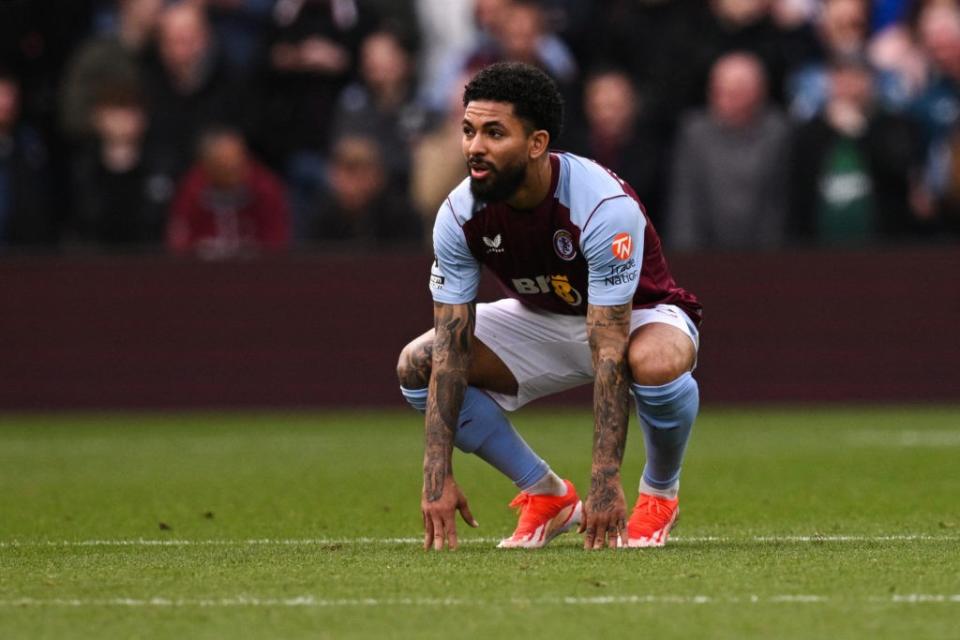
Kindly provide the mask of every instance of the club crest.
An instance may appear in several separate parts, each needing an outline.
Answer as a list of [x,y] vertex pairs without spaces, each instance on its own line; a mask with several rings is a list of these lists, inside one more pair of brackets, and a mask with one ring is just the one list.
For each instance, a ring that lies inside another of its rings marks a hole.
[[575,244],[572,235],[566,230],[562,229],[556,231],[553,237],[553,242],[556,254],[562,259],[566,261],[570,261],[574,259],[577,253]]

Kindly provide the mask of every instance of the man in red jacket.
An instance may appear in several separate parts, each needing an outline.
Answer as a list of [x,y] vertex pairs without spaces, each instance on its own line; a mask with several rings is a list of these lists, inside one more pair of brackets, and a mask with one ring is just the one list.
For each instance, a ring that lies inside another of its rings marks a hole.
[[282,250],[288,246],[290,235],[290,217],[282,184],[272,173],[252,157],[241,134],[234,129],[210,129],[200,139],[198,161],[180,182],[172,207],[167,233],[167,246],[176,253],[193,253],[206,258],[219,258]]

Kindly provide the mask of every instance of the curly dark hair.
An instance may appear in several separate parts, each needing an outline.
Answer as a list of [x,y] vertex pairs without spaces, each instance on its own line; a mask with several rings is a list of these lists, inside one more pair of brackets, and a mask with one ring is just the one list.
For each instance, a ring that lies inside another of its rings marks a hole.
[[535,130],[543,129],[548,132],[551,142],[556,141],[562,131],[564,106],[562,97],[554,80],[544,72],[532,65],[515,62],[503,62],[493,64],[482,69],[469,81],[464,90],[463,101],[464,106],[473,101],[492,101],[513,104],[515,115]]

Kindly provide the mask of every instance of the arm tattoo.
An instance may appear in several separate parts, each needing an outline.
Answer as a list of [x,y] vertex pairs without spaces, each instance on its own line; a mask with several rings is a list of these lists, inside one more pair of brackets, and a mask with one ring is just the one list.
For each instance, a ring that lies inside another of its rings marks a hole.
[[424,483],[424,494],[430,502],[440,499],[445,478],[451,473],[453,439],[467,383],[471,344],[475,322],[475,304],[453,305],[434,303],[435,329],[432,374],[430,378],[425,424]]
[[627,352],[631,315],[631,304],[613,306],[589,306],[587,317],[587,330],[595,372],[594,409],[595,424],[593,446],[593,460],[591,476],[592,496],[596,498],[594,507],[601,511],[611,506],[618,494],[619,472],[623,457],[626,441],[629,405],[629,384]]

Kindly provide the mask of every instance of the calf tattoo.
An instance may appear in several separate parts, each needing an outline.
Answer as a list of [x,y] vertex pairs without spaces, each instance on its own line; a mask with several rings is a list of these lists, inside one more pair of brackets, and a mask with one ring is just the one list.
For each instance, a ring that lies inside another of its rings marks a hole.
[[467,385],[470,349],[475,323],[475,304],[460,304],[454,305],[434,303],[435,336],[432,348],[432,374],[429,380],[429,390],[425,421],[424,496],[432,503],[441,497],[445,479],[451,470],[453,438]]
[[405,353],[402,368],[403,373],[400,382],[406,389],[422,389],[428,386],[432,367],[433,349],[433,338],[427,338],[416,343]]

